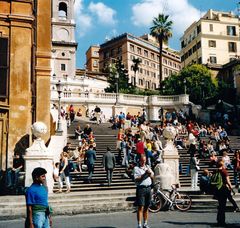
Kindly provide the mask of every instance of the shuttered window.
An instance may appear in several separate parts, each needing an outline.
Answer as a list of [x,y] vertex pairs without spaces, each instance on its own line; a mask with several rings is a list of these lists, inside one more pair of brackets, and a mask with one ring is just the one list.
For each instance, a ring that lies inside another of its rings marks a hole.
[[0,98],[6,98],[8,94],[8,74],[8,38],[6,38],[0,37]]

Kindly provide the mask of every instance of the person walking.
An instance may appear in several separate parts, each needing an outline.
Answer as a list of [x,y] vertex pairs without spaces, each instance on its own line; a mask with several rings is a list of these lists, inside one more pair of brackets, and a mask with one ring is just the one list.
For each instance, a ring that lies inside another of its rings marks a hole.
[[221,175],[222,179],[221,186],[218,187],[220,188],[216,190],[215,195],[218,201],[218,207],[217,218],[217,222],[219,226],[226,226],[225,219],[225,213],[227,200],[229,192],[230,190],[231,192],[232,188],[229,176],[227,171],[224,166],[224,162],[223,161],[219,161],[221,162],[218,162],[217,167],[218,168],[216,172],[219,172]]
[[88,183],[91,183],[92,181],[92,177],[94,170],[94,165],[96,158],[96,152],[93,148],[93,145],[90,145],[88,150],[85,155],[85,158],[88,170],[89,175],[88,178]]
[[[154,176],[154,174],[150,167],[146,164],[146,156],[142,155],[140,159],[140,163],[139,166],[135,166],[133,171],[134,175],[135,182],[137,186],[136,193],[136,203],[138,207],[137,214],[138,228],[149,228],[148,223],[148,208],[150,204],[151,198],[151,188],[152,180]],[[143,227],[142,224],[142,216],[143,218]]]
[[63,185],[63,180],[65,180],[67,188],[66,193],[69,193],[71,189],[70,178],[70,171],[69,167],[68,156],[67,152],[63,152],[62,151],[60,160],[59,175],[59,190],[55,193],[62,193]]
[[52,226],[52,222],[50,213],[51,211],[48,202],[48,193],[47,188],[48,187],[44,186],[46,180],[46,176],[45,176],[47,172],[44,168],[38,167],[33,170],[32,175],[33,182],[32,184],[27,190],[25,195],[26,199],[27,213],[27,217],[25,221],[25,227],[28,228],[49,228]]
[[112,153],[110,148],[108,147],[107,146],[107,151],[103,156],[103,167],[105,168],[107,180],[108,182],[108,186],[110,186],[112,181],[113,170],[114,170],[116,162],[116,159],[113,153]]

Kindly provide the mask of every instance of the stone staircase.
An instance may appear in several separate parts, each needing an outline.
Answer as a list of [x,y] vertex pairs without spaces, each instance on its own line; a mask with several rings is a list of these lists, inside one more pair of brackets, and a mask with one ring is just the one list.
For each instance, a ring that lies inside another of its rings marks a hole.
[[[69,215],[85,213],[91,213],[115,211],[133,210],[134,206],[133,203],[135,199],[135,184],[131,179],[123,178],[126,169],[118,165],[114,171],[112,184],[109,188],[106,183],[105,172],[102,167],[102,156],[106,151],[106,147],[110,146],[114,154],[117,155],[116,146],[116,140],[117,130],[112,130],[109,123],[98,125],[90,123],[93,129],[97,145],[97,158],[95,166],[95,172],[93,176],[93,183],[89,184],[86,180],[88,175],[86,170],[82,174],[76,173],[71,173],[71,182],[72,186],[71,193],[67,194],[50,194],[49,201],[54,211],[54,215],[59,215],[64,214]],[[217,201],[212,199],[212,196],[208,195],[200,195],[200,191],[191,191],[190,188],[191,182],[190,175],[186,175],[186,169],[189,162],[189,154],[187,154],[187,150],[179,150],[180,160],[183,167],[183,172],[180,176],[180,180],[181,186],[180,191],[189,194],[192,198],[192,208],[189,210],[201,213],[203,211],[216,211],[217,207]],[[7,219],[12,219],[26,216],[25,201],[24,196],[0,196],[0,220]],[[88,122],[83,121],[77,122],[77,121],[70,126],[68,138],[74,148],[78,145],[78,141],[74,137],[74,128],[80,123],[82,129]],[[240,147],[239,136],[231,136],[231,145],[233,150]],[[208,161],[201,160],[200,165],[200,176],[204,168],[208,168]],[[234,197],[237,202],[240,203],[240,194],[236,194]],[[231,206],[228,202],[228,211],[232,210]],[[57,183],[55,183],[54,190],[57,190]],[[232,171],[230,171],[232,181],[233,179]]]

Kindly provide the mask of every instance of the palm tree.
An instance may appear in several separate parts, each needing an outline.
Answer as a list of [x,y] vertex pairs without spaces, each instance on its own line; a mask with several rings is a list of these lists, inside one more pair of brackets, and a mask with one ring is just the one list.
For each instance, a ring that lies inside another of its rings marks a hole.
[[157,18],[156,16],[153,20],[153,24],[154,24],[150,29],[150,34],[155,37],[156,37],[159,43],[159,84],[159,89],[161,88],[162,80],[162,58],[163,42],[167,42],[170,37],[172,36],[172,32],[171,31],[173,22],[170,20],[168,20],[169,16],[170,15],[159,14]]
[[134,82],[134,86],[136,86],[136,80],[137,82],[136,74],[138,70],[139,72],[139,66],[141,62],[141,59],[139,58],[133,58],[132,63],[133,61],[132,69],[134,72],[135,79]]

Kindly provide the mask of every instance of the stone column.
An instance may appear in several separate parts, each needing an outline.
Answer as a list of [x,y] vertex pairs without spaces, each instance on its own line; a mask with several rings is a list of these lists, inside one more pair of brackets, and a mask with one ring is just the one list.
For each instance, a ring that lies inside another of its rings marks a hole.
[[163,160],[163,164],[161,164],[157,165],[154,171],[155,172],[156,180],[161,182],[160,184],[162,188],[166,189],[170,189],[172,184],[179,184],[179,158],[178,151],[174,144],[173,143],[173,139],[175,138],[176,134],[174,127],[170,126],[166,127],[162,135],[166,138],[167,142],[163,150],[163,157],[162,155]]
[[47,132],[47,128],[45,124],[41,122],[35,122],[32,126],[32,131],[36,138],[33,143],[30,147],[26,149],[26,155],[24,156],[25,162],[25,187],[29,187],[32,183],[33,182],[32,177],[32,172],[34,168],[39,167],[45,168],[47,172],[46,176],[46,180],[49,193],[52,193],[53,191],[54,182],[53,177],[53,153],[49,152],[45,145],[44,140],[42,140],[41,136],[45,134]]

